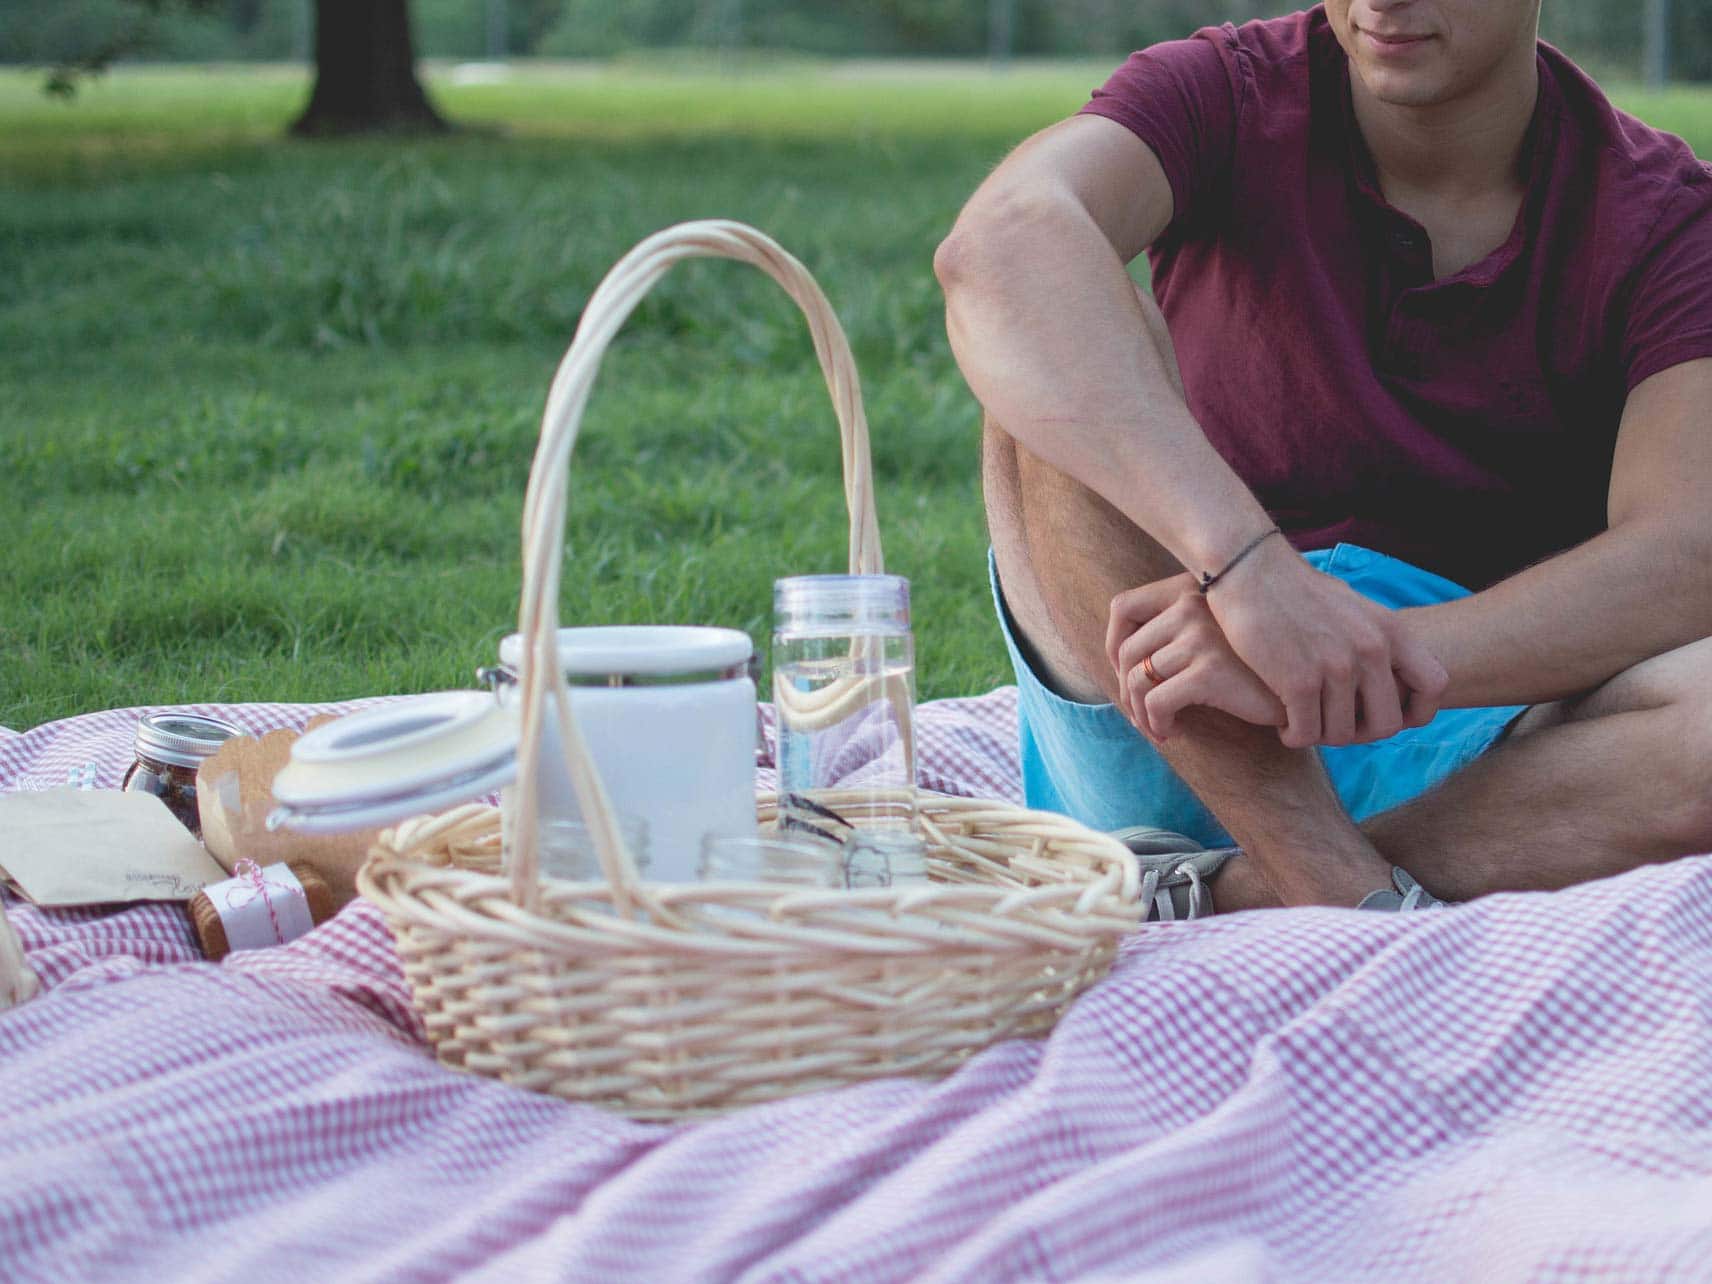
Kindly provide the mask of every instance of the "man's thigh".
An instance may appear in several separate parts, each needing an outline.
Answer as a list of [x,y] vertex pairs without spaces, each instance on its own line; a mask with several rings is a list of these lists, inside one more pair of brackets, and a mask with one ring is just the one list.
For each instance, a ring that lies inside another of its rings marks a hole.
[[1031,454],[990,420],[983,430],[983,486],[993,553],[1004,590],[1016,644],[1045,685],[1058,695],[1084,702],[1103,702],[1113,681],[1104,649],[1109,603],[1117,593],[1178,572],[1176,561],[1151,538],[1095,493]]

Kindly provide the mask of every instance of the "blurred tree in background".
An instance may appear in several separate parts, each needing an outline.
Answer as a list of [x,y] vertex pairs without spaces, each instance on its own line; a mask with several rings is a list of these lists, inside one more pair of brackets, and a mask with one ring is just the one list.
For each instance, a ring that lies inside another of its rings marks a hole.
[[[1020,56],[1111,56],[1217,22],[1238,22],[1302,7],[1287,0],[414,0],[409,5],[417,52],[427,57],[469,59],[502,55],[594,59],[650,49],[777,50],[828,56],[979,56],[989,53],[993,22],[1008,18],[1009,50]],[[144,0],[0,0],[0,62],[70,65],[121,38],[125,57],[175,61],[307,59],[313,51],[314,9],[367,8],[371,0],[195,0],[196,13]],[[1633,0],[1544,0],[1543,34],[1598,75],[1633,78],[1641,72],[1644,5]],[[1669,0],[1671,74],[1680,79],[1712,79],[1712,0]]]
[[409,0],[107,0],[70,0],[48,4],[10,0],[0,28],[0,61],[42,62],[51,67],[45,87],[50,93],[74,97],[79,80],[127,57],[147,56],[182,61],[268,58],[280,41],[279,17],[291,21],[289,41],[299,55],[312,50],[315,75],[310,101],[291,127],[293,133],[312,137],[375,132],[439,132],[447,127],[418,81]]
[[[384,131],[440,131],[447,125],[427,97],[415,73],[415,54],[408,0],[315,0],[314,43],[315,82],[308,105],[291,127],[293,133],[306,136],[325,136]],[[260,0],[243,0],[252,11]],[[229,12],[237,0],[226,0]]]

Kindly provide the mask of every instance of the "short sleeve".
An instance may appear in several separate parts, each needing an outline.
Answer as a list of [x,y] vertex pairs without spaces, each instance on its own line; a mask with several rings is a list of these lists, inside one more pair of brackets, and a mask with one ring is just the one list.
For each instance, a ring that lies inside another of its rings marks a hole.
[[1234,152],[1239,97],[1225,47],[1236,35],[1229,27],[1207,29],[1188,39],[1159,44],[1134,53],[1094,94],[1081,113],[1106,117],[1130,129],[1156,154],[1173,192],[1173,229],[1180,231],[1206,215],[1210,196],[1224,183]]
[[1712,174],[1701,182],[1685,186],[1655,225],[1651,245],[1636,269],[1624,324],[1622,355],[1627,391],[1651,375],[1682,362],[1712,356]]

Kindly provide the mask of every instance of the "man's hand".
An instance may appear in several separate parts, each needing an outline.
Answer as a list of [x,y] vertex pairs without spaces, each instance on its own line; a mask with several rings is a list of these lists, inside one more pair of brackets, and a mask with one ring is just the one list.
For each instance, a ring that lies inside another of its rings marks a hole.
[[[1211,688],[1214,677],[1238,693],[1203,701],[1261,725],[1279,725],[1274,716],[1248,716],[1226,706],[1240,702],[1252,713],[1259,710],[1254,694],[1229,662],[1238,659],[1283,706],[1281,741],[1287,746],[1342,745],[1386,738],[1406,726],[1422,726],[1435,715],[1448,678],[1442,665],[1414,637],[1399,615],[1369,602],[1340,581],[1314,570],[1281,541],[1272,541],[1243,562],[1204,599],[1191,576],[1185,575],[1119,595],[1113,602],[1108,631],[1108,653],[1116,668],[1124,658],[1123,639],[1150,621],[1174,612],[1172,622],[1151,631],[1127,653],[1131,668],[1139,667],[1147,645],[1196,623],[1194,637],[1207,649],[1206,619],[1196,622],[1193,605],[1177,606],[1193,596],[1232,655],[1207,663],[1191,677],[1197,692]],[[1160,697],[1162,710],[1180,709],[1175,692],[1171,700]],[[1168,672],[1155,659],[1154,667],[1163,680]]]
[[[1176,734],[1178,713],[1191,706],[1214,708],[1256,725],[1284,726],[1284,706],[1249,667],[1235,655],[1190,575],[1185,574],[1128,591],[1114,600],[1108,623],[1107,654],[1119,679],[1118,705],[1127,718],[1152,741],[1161,742]],[[1143,666],[1144,659],[1161,681],[1155,682]]]

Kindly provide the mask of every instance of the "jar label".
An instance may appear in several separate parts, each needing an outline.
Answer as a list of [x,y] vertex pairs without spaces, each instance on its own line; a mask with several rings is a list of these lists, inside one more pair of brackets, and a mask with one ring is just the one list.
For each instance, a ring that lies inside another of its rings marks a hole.
[[286,864],[280,862],[263,868],[243,859],[235,867],[236,877],[204,889],[220,918],[231,951],[269,947],[295,939],[312,930],[313,920],[304,888]]

